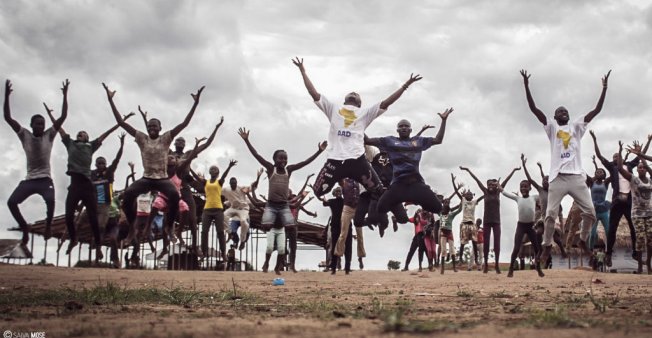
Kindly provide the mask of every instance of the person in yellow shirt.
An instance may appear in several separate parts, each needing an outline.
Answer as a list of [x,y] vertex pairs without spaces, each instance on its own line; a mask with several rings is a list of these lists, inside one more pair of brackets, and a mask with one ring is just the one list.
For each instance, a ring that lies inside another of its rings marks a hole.
[[224,228],[224,210],[221,196],[222,194],[222,186],[231,168],[237,164],[237,160],[231,160],[227,168],[220,178],[218,179],[220,171],[218,167],[214,165],[209,168],[209,173],[210,177],[208,180],[192,173],[197,181],[204,187],[205,195],[206,200],[202,214],[201,250],[204,254],[208,253],[208,235],[213,222],[215,224],[218,236],[219,246],[223,261],[226,261],[226,242]]

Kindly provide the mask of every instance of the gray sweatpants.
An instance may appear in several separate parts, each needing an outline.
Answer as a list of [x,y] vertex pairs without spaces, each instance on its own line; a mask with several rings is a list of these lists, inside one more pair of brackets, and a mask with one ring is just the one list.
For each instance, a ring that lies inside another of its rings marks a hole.
[[549,183],[549,191],[547,208],[543,238],[543,246],[549,246],[553,244],[553,237],[555,230],[555,221],[558,215],[561,201],[565,195],[571,195],[581,212],[582,222],[580,228],[580,240],[587,241],[592,226],[596,219],[595,211],[591,197],[590,191],[586,184],[586,180],[584,175],[570,174],[559,174],[554,180]]

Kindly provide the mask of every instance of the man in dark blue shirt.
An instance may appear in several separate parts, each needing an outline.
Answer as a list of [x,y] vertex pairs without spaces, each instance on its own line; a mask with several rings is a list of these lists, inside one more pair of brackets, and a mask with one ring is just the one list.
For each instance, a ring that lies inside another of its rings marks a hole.
[[407,202],[420,205],[423,209],[438,214],[442,206],[435,194],[425,182],[419,171],[419,164],[422,152],[434,145],[442,143],[448,116],[453,112],[453,108],[449,108],[444,112],[439,114],[442,120],[440,129],[435,138],[417,136],[409,137],[412,130],[410,122],[402,119],[397,126],[398,137],[391,136],[378,138],[365,138],[365,144],[377,146],[382,151],[386,152],[393,167],[393,176],[390,188],[380,197],[377,208],[379,213],[386,213],[396,204]]

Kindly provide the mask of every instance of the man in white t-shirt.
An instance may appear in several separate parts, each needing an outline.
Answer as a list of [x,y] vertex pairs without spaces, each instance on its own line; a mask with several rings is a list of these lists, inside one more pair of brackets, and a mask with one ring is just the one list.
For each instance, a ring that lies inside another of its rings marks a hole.
[[306,73],[303,63],[303,59],[296,58],[291,61],[299,68],[306,88],[316,104],[324,113],[330,122],[330,127],[328,141],[328,158],[326,163],[319,173],[313,186],[314,193],[318,197],[327,194],[341,178],[352,178],[361,184],[377,198],[382,192],[382,183],[369,163],[365,158],[364,137],[364,132],[371,122],[386,111],[390,105],[394,103],[411,84],[421,79],[419,75],[411,75],[409,80],[390,96],[381,102],[366,108],[361,108],[361,100],[358,93],[352,92],[346,95],[342,105],[338,105],[330,101],[316,90]]
[[222,194],[228,201],[230,206],[224,213],[225,220],[231,218],[237,217],[240,221],[240,241],[239,250],[243,250],[246,242],[249,228],[249,202],[246,194],[251,190],[250,186],[238,186],[236,177],[232,177],[229,182],[229,186],[222,189]]
[[550,254],[552,246],[555,222],[562,198],[567,195],[571,195],[581,211],[582,222],[580,230],[580,238],[579,247],[587,254],[591,254],[586,245],[590,230],[596,218],[595,212],[592,201],[590,191],[585,182],[585,173],[582,167],[581,156],[581,139],[586,131],[588,123],[601,111],[605,99],[610,71],[602,78],[603,88],[596,107],[591,111],[576,121],[569,123],[569,113],[563,106],[556,109],[554,116],[555,122],[550,121],[541,110],[536,107],[529,88],[529,74],[524,70],[519,71],[523,78],[528,104],[531,111],[543,125],[550,142],[551,156],[551,163],[549,177],[549,191],[543,239],[543,249],[540,260],[545,262]]

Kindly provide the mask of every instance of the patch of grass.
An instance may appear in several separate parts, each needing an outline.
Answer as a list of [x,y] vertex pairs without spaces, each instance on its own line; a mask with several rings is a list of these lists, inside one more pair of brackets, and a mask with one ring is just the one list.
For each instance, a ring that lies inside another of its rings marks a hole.
[[571,319],[565,307],[557,305],[553,311],[537,310],[531,313],[528,319],[527,323],[537,328],[571,328],[583,327],[587,326],[572,319]]
[[583,296],[571,294],[572,295],[568,295],[564,300],[563,298],[563,302],[569,304],[578,305],[586,303],[588,300],[588,296],[586,295]]
[[306,314],[322,319],[331,319],[335,317],[335,314],[339,314],[346,315],[348,312],[345,307],[341,305],[331,301],[318,300],[316,301],[308,301],[302,302],[296,305],[295,309]]
[[459,297],[467,298],[471,298],[475,295],[470,291],[461,289],[459,285],[457,285],[458,290],[456,294]]
[[614,306],[620,301],[619,296],[619,292],[615,295],[611,297],[607,295],[599,298],[594,297],[592,288],[590,288],[588,296],[593,305],[595,310],[599,311],[601,313],[605,313],[609,306]]
[[[15,292],[0,293],[0,306],[21,306],[25,307],[36,306],[57,306],[71,301],[86,305],[122,305],[142,303],[148,303],[187,306],[211,304],[231,300],[235,297],[232,291],[222,291],[215,293],[200,291],[195,288],[187,289],[179,287],[159,289],[161,288],[135,288],[121,287],[111,282],[99,283],[95,286],[90,288],[64,288],[23,292]],[[253,299],[253,296],[242,292],[238,292],[239,299]]]
[[500,290],[502,291],[493,292],[489,294],[489,297],[494,298],[512,298],[513,296],[509,294],[504,290]]

